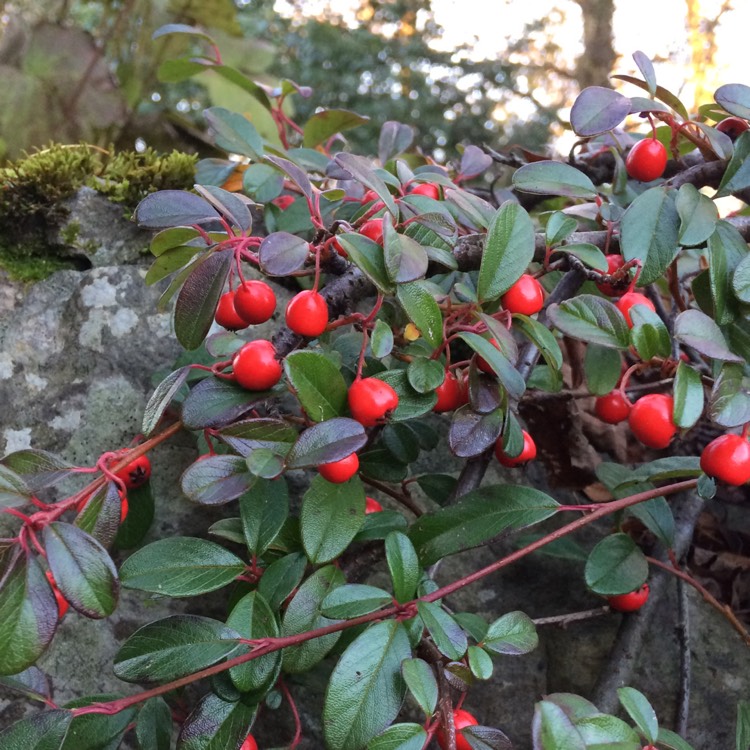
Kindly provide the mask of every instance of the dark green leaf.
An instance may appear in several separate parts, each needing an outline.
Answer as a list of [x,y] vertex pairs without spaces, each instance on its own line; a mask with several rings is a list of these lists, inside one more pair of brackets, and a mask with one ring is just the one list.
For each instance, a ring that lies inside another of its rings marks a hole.
[[497,485],[480,488],[465,495],[458,504],[421,517],[414,524],[409,535],[418,552],[422,565],[429,565],[446,556],[481,544],[507,529],[520,529],[540,522],[553,515],[559,506],[553,499],[544,493],[531,488],[511,485]]
[[736,750],[748,750],[750,747],[750,702],[742,700],[738,704],[737,715],[736,738]]
[[457,335],[463,340],[488,363],[497,376],[500,382],[512,398],[519,399],[523,394],[526,387],[523,378],[511,363],[509,359],[487,340],[477,334],[466,332],[462,332]]
[[245,565],[241,559],[221,546],[211,541],[190,537],[170,537],[156,541],[137,551],[124,562],[120,571],[122,585],[126,588],[152,592],[166,596],[177,597],[193,596],[222,588],[230,583],[245,570]]
[[468,662],[472,673],[477,679],[484,680],[490,679],[493,673],[494,669],[492,658],[481,648],[477,646],[469,646],[468,651]]
[[198,184],[193,188],[218,210],[230,225],[238,228],[248,234],[252,227],[252,218],[246,200],[235,193],[226,190],[218,186]]
[[742,295],[738,294],[736,284],[738,271],[744,259],[750,258],[746,241],[735,227],[724,221],[718,221],[714,232],[708,239],[709,277],[715,322],[721,325],[731,322],[740,313],[732,292],[742,301]]
[[358,584],[347,584],[334,589],[327,595],[321,606],[321,612],[327,617],[334,619],[352,619],[375,611],[387,605],[392,603],[392,596],[382,589],[368,585]]
[[675,523],[671,508],[665,498],[657,497],[631,507],[628,512],[639,520],[668,548],[672,548],[674,544]]
[[641,194],[626,210],[621,223],[621,249],[626,262],[637,258],[642,262],[643,268],[638,281],[638,286],[645,286],[661,278],[679,250],[678,239],[680,220],[675,204],[675,192],[664,187],[654,187]]
[[431,475],[424,475],[417,478],[417,482],[420,488],[429,498],[440,504],[445,504],[455,489],[457,479],[447,474],[433,474]]
[[407,375],[410,383],[414,389],[420,393],[430,393],[443,383],[446,373],[445,366],[436,360],[429,359],[425,357],[415,357],[409,364],[407,368]]
[[398,723],[391,726],[367,744],[367,750],[422,750],[427,738],[427,734],[423,727],[417,724],[409,723]]
[[546,245],[551,246],[556,245],[568,238],[577,228],[577,221],[572,217],[568,216],[561,211],[556,211],[550,215],[549,219],[545,228],[546,236]]
[[586,750],[587,746],[581,735],[561,707],[549,701],[545,700],[536,703],[532,726],[532,733],[535,750]]
[[605,747],[614,750],[641,750],[641,744],[638,734],[628,725],[617,717],[602,714],[597,716],[587,717],[576,722],[576,728],[580,733],[586,743],[587,748]]
[[219,621],[194,615],[175,615],[146,625],[138,629],[121,647],[114,659],[114,671],[117,677],[127,682],[166,682],[208,667],[224,659],[237,649],[239,634]]
[[204,505],[220,505],[235,499],[247,491],[253,478],[243,457],[231,455],[211,455],[191,464],[183,473],[180,479],[180,486],[185,495],[194,502]]
[[495,300],[508,290],[523,274],[533,258],[535,245],[533,224],[527,212],[519,204],[508,201],[499,208],[489,227],[481,260],[477,289],[480,301]]
[[422,576],[422,572],[416,552],[409,538],[401,532],[396,531],[389,533],[385,540],[385,549],[387,562],[393,584],[395,597],[397,601],[402,603],[413,599]]
[[701,375],[697,370],[683,362],[680,362],[675,376],[673,391],[674,403],[673,420],[678,427],[686,429],[693,427],[699,420],[703,411],[704,403],[704,394]]
[[391,327],[382,320],[378,319],[376,322],[370,338],[370,345],[373,357],[381,359],[390,354],[393,348],[394,339]]
[[438,685],[433,671],[429,664],[421,659],[413,658],[403,660],[401,667],[402,675],[410,692],[427,717],[431,717],[435,710],[438,698]]
[[119,550],[131,549],[139,545],[149,530],[154,519],[155,505],[150,483],[146,484],[128,492],[129,511],[126,519],[122,521],[114,541],[114,547]]
[[287,232],[280,231],[270,234],[263,239],[258,252],[260,265],[264,272],[271,276],[287,276],[301,270],[304,266],[309,256],[309,243],[302,238]]
[[622,687],[617,690],[619,700],[622,705],[643,734],[650,743],[655,743],[657,740],[659,728],[656,714],[653,708],[645,696],[639,691],[631,687]]
[[225,750],[238,747],[246,736],[254,720],[257,709],[255,704],[247,705],[241,701],[233,702],[224,701],[216,695],[209,693],[201,701],[184,722],[178,737],[176,750]]
[[49,565],[58,587],[71,606],[85,616],[95,619],[106,617],[113,612],[117,604],[119,589],[119,582],[115,566],[104,547],[92,537],[73,525],[60,522],[54,522],[45,527],[42,535]]
[[722,368],[712,390],[709,406],[709,416],[712,421],[725,427],[734,427],[743,425],[750,420],[750,382],[744,377],[743,368],[739,365],[725,364]]
[[204,116],[216,143],[219,147],[229,152],[249,157],[257,161],[263,156],[263,141],[256,129],[248,119],[242,114],[228,110],[222,107],[212,107],[204,111]]
[[426,341],[434,347],[438,347],[442,343],[443,337],[442,322],[442,314],[435,299],[422,282],[415,281],[410,283],[400,283],[397,288],[397,297],[408,317],[416,326]]
[[418,601],[418,608],[419,614],[432,639],[439,651],[453,661],[461,659],[464,655],[468,646],[466,635],[458,623],[436,603]]
[[589,391],[596,396],[606,395],[612,391],[618,383],[621,374],[622,358],[619,352],[615,349],[594,344],[589,344],[586,349],[586,353],[584,361],[584,368]]
[[136,734],[140,750],[170,750],[171,746],[172,715],[169,707],[161,697],[150,698],[139,711],[136,727]]
[[711,317],[696,309],[690,309],[679,314],[675,320],[674,327],[674,337],[681,342],[692,347],[702,354],[715,359],[727,362],[743,362],[742,358],[730,351],[721,330]]
[[608,272],[608,263],[602,251],[594,245],[589,243],[577,243],[575,244],[562,245],[555,248],[553,252],[573,255],[586,265],[597,270],[604,272]]
[[303,143],[305,147],[313,148],[319,145],[335,134],[358,126],[366,123],[371,119],[347,110],[331,109],[325,109],[312,115],[305,124],[303,130]]
[[190,225],[199,224],[219,220],[219,214],[212,205],[202,198],[190,192],[178,190],[161,190],[144,198],[138,205],[134,214],[134,219],[139,226],[150,228],[165,228],[180,225]]
[[0,750],[59,750],[72,719],[72,713],[66,710],[56,709],[33,714],[8,726],[0,732]]
[[173,398],[185,382],[190,374],[191,368],[186,366],[173,372],[162,381],[151,396],[145,408],[142,423],[142,432],[147,436],[151,434],[157,426]]
[[738,299],[743,302],[750,303],[750,255],[745,255],[742,261],[736,267],[732,276],[732,288]]
[[117,485],[113,482],[108,482],[89,497],[82,511],[79,512],[74,522],[76,526],[89,534],[107,548],[112,544],[119,530],[122,510],[122,502]]
[[337,235],[337,240],[348,254],[349,258],[359,269],[377,288],[382,294],[392,294],[396,288],[391,280],[386,269],[385,261],[382,247],[371,239],[357,233],[345,233]]
[[312,351],[297,351],[287,355],[284,360],[284,368],[288,381],[308,416],[315,422],[321,422],[341,415],[346,410],[347,394],[347,386],[339,369],[329,358],[318,352]]
[[[339,569],[333,566],[326,566],[317,571],[302,584],[287,608],[282,623],[282,636],[294,635],[331,625],[334,621],[321,615],[321,605],[329,593],[345,581],[343,574]],[[340,637],[341,633],[332,633],[283,650],[283,665],[284,671],[294,674],[305,672],[319,662],[335,645]]]
[[258,402],[268,398],[270,392],[250,392],[232,383],[216,378],[206,378],[198,383],[191,391],[183,404],[182,419],[186,428],[193,430],[222,427],[234,421],[249,410]]
[[[117,750],[126,732],[135,719],[136,713],[135,707],[131,707],[111,715],[96,713],[85,714],[74,718],[65,736],[65,740],[58,750]],[[91,705],[95,703],[110,701],[121,696],[107,695],[95,695],[73,701],[65,705],[67,709]]]
[[386,217],[383,221],[383,252],[386,270],[391,281],[398,284],[415,281],[422,278],[426,273],[429,261],[425,249],[415,240],[408,236],[398,233],[389,220]]
[[659,316],[644,305],[635,305],[630,312],[630,317],[633,324],[631,331],[631,340],[639,355],[643,361],[647,361],[654,357],[661,357],[666,358],[671,355],[672,345],[668,330]]
[[566,335],[605,347],[617,349],[628,349],[630,342],[630,330],[622,314],[610,301],[588,294],[583,294],[559,304],[552,304],[547,309],[548,316],[553,325]]
[[367,436],[363,427],[360,423],[348,418],[333,418],[310,427],[300,434],[299,438],[287,455],[287,466],[292,469],[309,467],[341,460],[363,447],[367,441]]
[[723,176],[715,197],[723,197],[742,190],[750,186],[750,163],[748,159],[750,152],[750,134],[745,130],[734,143],[732,156]]
[[234,450],[242,456],[247,456],[253,451],[259,448],[266,448],[280,455],[286,455],[297,438],[298,434],[296,429],[282,420],[267,418],[254,418],[232,423],[221,429],[218,436]]
[[241,496],[239,501],[244,537],[249,551],[255,555],[262,555],[277,537],[288,516],[289,508],[288,491],[286,481],[282,478],[274,480],[255,479],[246,493]]
[[663,727],[659,728],[658,743],[672,750],[693,750],[692,746],[683,739],[673,732]]
[[483,647],[494,653],[510,655],[522,655],[532,651],[538,646],[538,636],[533,622],[524,612],[516,611],[508,613],[491,623],[482,643]]
[[596,545],[589,556],[585,569],[585,577],[587,585],[593,592],[604,595],[617,595],[631,592],[639,588],[646,580],[648,573],[648,564],[643,553],[630,536],[623,533],[616,533],[608,536]]
[[[42,489],[53,485],[69,475],[69,470],[74,466],[51,453],[41,450],[29,448],[13,452],[5,456],[0,460],[0,464],[18,476],[21,480],[18,484],[18,489],[35,493]],[[6,475],[5,483],[0,477],[0,487],[7,482],[10,475]],[[16,484],[15,480],[12,484]]]
[[298,586],[304,575],[307,563],[306,556],[301,552],[292,552],[270,564],[264,571],[258,587],[258,591],[268,603],[271,608],[275,611],[279,609],[283,603]]
[[258,202],[267,203],[280,195],[283,189],[284,183],[283,175],[269,165],[261,163],[256,163],[248,166],[243,175],[242,183],[244,192]]
[[406,632],[401,624],[391,621],[373,624],[350,644],[333,670],[327,691],[323,715],[324,729],[327,746],[330,750],[346,750],[363,747],[374,737],[391,724],[397,715],[404,697],[405,686],[401,673],[401,662],[412,655]]
[[676,200],[676,207],[680,220],[680,226],[678,238],[680,244],[689,247],[701,245],[713,234],[718,218],[718,210],[715,203],[711,199],[699,192],[693,184],[686,183],[679,188]]
[[598,86],[590,86],[583,89],[576,99],[571,109],[570,116],[571,126],[576,134],[583,137],[589,137],[602,134],[612,130],[618,126],[630,112],[632,102],[628,98],[611,89]]
[[433,393],[420,394],[409,384],[407,370],[390,370],[376,374],[377,378],[389,384],[397,393],[399,400],[397,408],[390,416],[390,421],[394,422],[411,420],[431,411],[437,400],[437,396]]
[[525,192],[574,198],[593,199],[597,196],[597,190],[589,177],[577,169],[565,163],[553,161],[540,161],[524,165],[515,171],[512,179],[514,188]]
[[537,320],[521,314],[513,314],[513,328],[521,333],[529,339],[541,352],[548,365],[556,370],[561,370],[563,362],[563,356],[556,339],[549,329]]

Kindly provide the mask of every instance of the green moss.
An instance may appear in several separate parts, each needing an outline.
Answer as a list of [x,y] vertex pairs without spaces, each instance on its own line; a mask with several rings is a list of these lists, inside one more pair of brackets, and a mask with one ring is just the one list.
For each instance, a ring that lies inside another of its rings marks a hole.
[[161,155],[150,149],[141,153],[127,152],[111,153],[86,145],[52,145],[47,148],[0,168],[0,266],[14,278],[24,280],[38,280],[61,268],[74,267],[73,262],[64,256],[70,247],[76,247],[77,232],[75,227],[69,227],[63,238],[65,245],[55,246],[48,244],[49,230],[62,224],[67,214],[62,202],[76,193],[82,186],[90,187],[115,202],[121,203],[128,215],[147,194],[158,190],[191,188],[194,181],[196,157],[178,152]]

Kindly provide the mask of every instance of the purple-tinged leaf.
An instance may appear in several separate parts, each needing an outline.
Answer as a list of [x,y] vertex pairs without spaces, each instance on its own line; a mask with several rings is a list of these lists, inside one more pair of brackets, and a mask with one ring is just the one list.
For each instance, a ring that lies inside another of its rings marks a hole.
[[287,466],[292,469],[309,467],[341,460],[363,447],[367,441],[367,437],[364,427],[353,419],[339,417],[316,424],[302,432],[287,456]]
[[413,141],[414,135],[414,131],[412,127],[400,122],[394,121],[386,121],[382,126],[379,137],[378,154],[381,165],[385,165],[387,161],[393,157],[406,151]]
[[144,412],[142,427],[143,434],[148,436],[155,430],[173,398],[184,384],[191,372],[191,368],[186,366],[171,373],[159,384],[149,399]]
[[713,359],[728,362],[743,363],[744,359],[730,351],[720,328],[711,317],[696,309],[691,309],[680,313],[675,320],[674,327],[674,337],[679,341],[694,348],[700,353]]
[[725,84],[717,89],[714,96],[716,102],[720,104],[726,111],[733,115],[746,119],[750,119],[750,86],[739,84]]
[[[36,449],[23,449],[7,455],[0,460],[0,464],[18,476],[21,481],[17,486],[17,490],[22,493],[25,502],[26,496],[25,490],[34,493],[57,483],[69,475],[72,465],[51,453]],[[0,474],[0,504],[2,504],[2,494],[3,478]],[[5,475],[5,483],[10,481],[10,475]]]
[[247,491],[252,481],[252,477],[245,461],[242,457],[230,455],[214,455],[197,461],[189,466],[182,475],[180,481],[182,491],[191,501],[204,505],[220,505],[235,499]]
[[249,199],[216,186],[210,185],[195,185],[195,190],[216,208],[225,218],[229,224],[239,228],[244,232],[248,232],[252,227],[252,218],[248,207]]
[[366,187],[374,191],[384,203],[386,208],[393,217],[398,221],[399,213],[398,208],[387,186],[365,157],[349,153],[342,152],[334,155],[334,162],[350,174],[351,178],[356,180]]
[[620,124],[630,112],[631,106],[630,99],[611,89],[598,86],[591,86],[584,89],[576,99],[572,107],[570,115],[571,126],[576,134],[583,137],[589,137],[602,134],[612,130]]
[[74,522],[76,526],[89,534],[107,548],[111,546],[119,530],[122,512],[122,503],[117,485],[113,482],[108,482],[88,498],[83,508],[78,514]]
[[305,124],[303,128],[303,147],[313,148],[340,132],[354,128],[369,122],[370,118],[347,110],[337,109],[324,110],[312,115]]
[[228,381],[214,378],[206,378],[198,383],[189,393],[183,404],[182,413],[182,421],[188,429],[220,428],[233,422],[251,409],[256,404],[266,399],[271,395],[271,391],[257,392],[248,391]]
[[61,746],[73,717],[72,712],[68,710],[56,709],[32,714],[0,731],[0,750],[54,750],[58,750]]
[[644,78],[644,80],[648,88],[649,93],[653,96],[656,94],[657,89],[656,74],[652,63],[646,54],[639,50],[632,54],[633,59]]
[[463,406],[454,413],[449,432],[449,446],[452,453],[458,457],[467,458],[479,455],[489,448],[494,445],[502,430],[503,420],[503,410],[497,409],[487,414],[481,414],[474,411],[468,406]]
[[459,170],[459,175],[462,180],[470,179],[478,176],[488,169],[492,164],[492,158],[478,147],[474,145],[468,145],[464,150],[461,160]]
[[262,271],[271,276],[287,276],[295,273],[303,268],[310,254],[309,243],[300,237],[286,232],[274,232],[263,239],[259,249],[259,260]]
[[[661,86],[657,85],[656,90],[655,97],[666,104],[677,113],[685,120],[689,120],[690,118],[686,108],[676,95]],[[625,81],[633,84],[644,90],[649,91],[649,84],[633,76],[620,74],[611,76],[612,78]]]
[[134,219],[139,226],[150,228],[165,228],[175,226],[187,226],[219,220],[220,216],[214,207],[202,198],[190,192],[177,190],[162,190],[146,197],[138,205],[134,214]]
[[208,750],[212,748],[237,748],[247,735],[257,712],[257,704],[247,704],[242,701],[230,702],[225,701],[213,693],[207,693],[193,710],[182,725],[177,742],[177,750]]
[[276,156],[266,155],[265,159],[286,174],[289,179],[296,185],[309,200],[312,200],[313,194],[313,188],[305,171],[289,160]]

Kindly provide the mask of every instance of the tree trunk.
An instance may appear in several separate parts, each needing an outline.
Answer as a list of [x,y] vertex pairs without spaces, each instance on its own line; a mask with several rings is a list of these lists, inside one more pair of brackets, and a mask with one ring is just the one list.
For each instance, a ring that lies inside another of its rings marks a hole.
[[614,0],[575,0],[582,10],[584,29],[583,27],[584,51],[576,64],[576,77],[581,89],[592,85],[610,86],[609,77],[617,57],[613,44],[613,26]]

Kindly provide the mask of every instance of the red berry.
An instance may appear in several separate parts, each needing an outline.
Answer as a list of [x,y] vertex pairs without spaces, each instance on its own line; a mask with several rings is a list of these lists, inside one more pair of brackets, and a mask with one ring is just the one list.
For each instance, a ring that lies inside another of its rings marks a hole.
[[276,349],[269,340],[258,339],[247,343],[234,355],[232,362],[234,378],[239,385],[247,390],[260,391],[268,389],[275,385],[281,378],[282,368],[276,357]]
[[125,493],[120,493],[121,508],[120,517],[120,523],[122,524],[125,520],[128,514],[129,510],[129,504],[127,496]]
[[243,283],[235,292],[234,304],[238,314],[249,324],[259,324],[268,321],[272,316],[276,307],[276,297],[272,288],[263,281],[251,280]]
[[151,466],[150,461],[146,455],[142,455],[128,464],[122,469],[114,474],[123,481],[126,489],[135,489],[143,485],[150,478],[151,472]]
[[738,117],[727,117],[716,125],[716,130],[717,130],[725,134],[734,141],[746,130],[750,127],[747,121]]
[[416,195],[421,195],[429,197],[436,200],[440,200],[440,190],[438,185],[431,183],[421,183],[414,186],[410,191],[411,194]]
[[[466,739],[460,734],[460,730],[466,727],[478,725],[478,721],[472,714],[465,710],[456,708],[453,712],[453,719],[456,732],[456,750],[472,750],[472,747]],[[447,750],[448,746],[448,739],[441,727],[436,734],[438,743],[443,750]]]
[[525,464],[530,461],[536,458],[537,452],[535,442],[528,432],[523,429],[523,447],[521,453],[515,457],[510,457],[504,453],[502,446],[502,437],[498,439],[495,445],[495,455],[500,464],[507,467],[514,467]]
[[398,405],[398,394],[390,385],[376,378],[356,379],[348,391],[348,402],[352,417],[366,427],[374,426],[386,418]]
[[286,309],[286,324],[295,333],[309,337],[316,337],[323,333],[328,323],[329,315],[326,300],[316,291],[306,290],[297,294],[289,303]]
[[634,612],[640,609],[644,605],[648,598],[650,589],[648,584],[645,584],[635,591],[625,594],[607,597],[610,608],[620,612]]
[[359,233],[371,239],[381,245],[383,241],[383,221],[382,217],[377,219],[372,219],[365,222],[359,230]]
[[364,194],[360,202],[363,204],[369,203],[373,201],[378,200],[379,196],[374,190],[368,189]]
[[750,481],[750,443],[740,435],[726,434],[715,439],[706,446],[701,454],[700,467],[706,474],[724,483],[735,486],[740,486]]
[[294,203],[294,197],[290,195],[281,195],[271,200],[271,202],[281,210],[285,210]]
[[630,413],[631,407],[630,403],[620,390],[616,390],[597,398],[595,402],[595,413],[601,420],[609,424],[617,424],[626,420]]
[[446,371],[445,378],[442,384],[434,390],[438,398],[437,402],[432,410],[437,413],[452,411],[461,405],[462,399],[461,385],[456,377],[450,371]]
[[628,153],[625,164],[628,175],[634,179],[644,182],[649,182],[661,177],[664,172],[667,161],[667,152],[663,144],[654,138],[646,138],[637,142]]
[[54,594],[58,609],[58,618],[61,620],[69,609],[69,603],[62,594],[56,584],[55,580],[51,571],[47,569],[46,576]]
[[[595,285],[604,295],[612,297],[621,297],[627,291],[627,283],[618,289],[611,284],[602,282]],[[605,256],[608,264],[607,275],[612,275],[625,264],[625,260],[621,254],[609,254]]]
[[649,394],[637,400],[631,408],[629,419],[630,428],[633,434],[640,442],[649,447],[657,449],[662,449],[668,446],[677,431],[677,427],[673,421],[673,397],[665,394]]
[[255,740],[252,735],[248,735],[241,746],[240,750],[258,750],[258,746]]
[[528,274],[523,274],[501,298],[502,305],[508,312],[529,315],[537,313],[542,309],[544,302],[544,291],[541,285],[535,278]]
[[338,484],[346,482],[356,474],[359,468],[359,460],[356,453],[353,453],[348,456],[340,460],[319,465],[318,468],[319,473],[329,482]]
[[366,501],[365,514],[369,514],[383,511],[382,505],[376,500],[370,497],[366,497]]
[[634,324],[631,318],[630,309],[637,305],[643,305],[655,312],[655,306],[647,297],[639,293],[630,292],[623,295],[615,304],[625,318],[628,326],[632,328]]
[[[494,376],[495,372],[490,365],[484,358],[477,354],[476,357],[476,364],[479,370],[486,373]],[[489,343],[499,350],[500,348],[496,339],[494,337],[489,339]]]
[[243,318],[236,309],[234,292],[228,292],[221,295],[215,314],[215,320],[217,324],[231,331],[245,329],[248,325],[248,321]]

